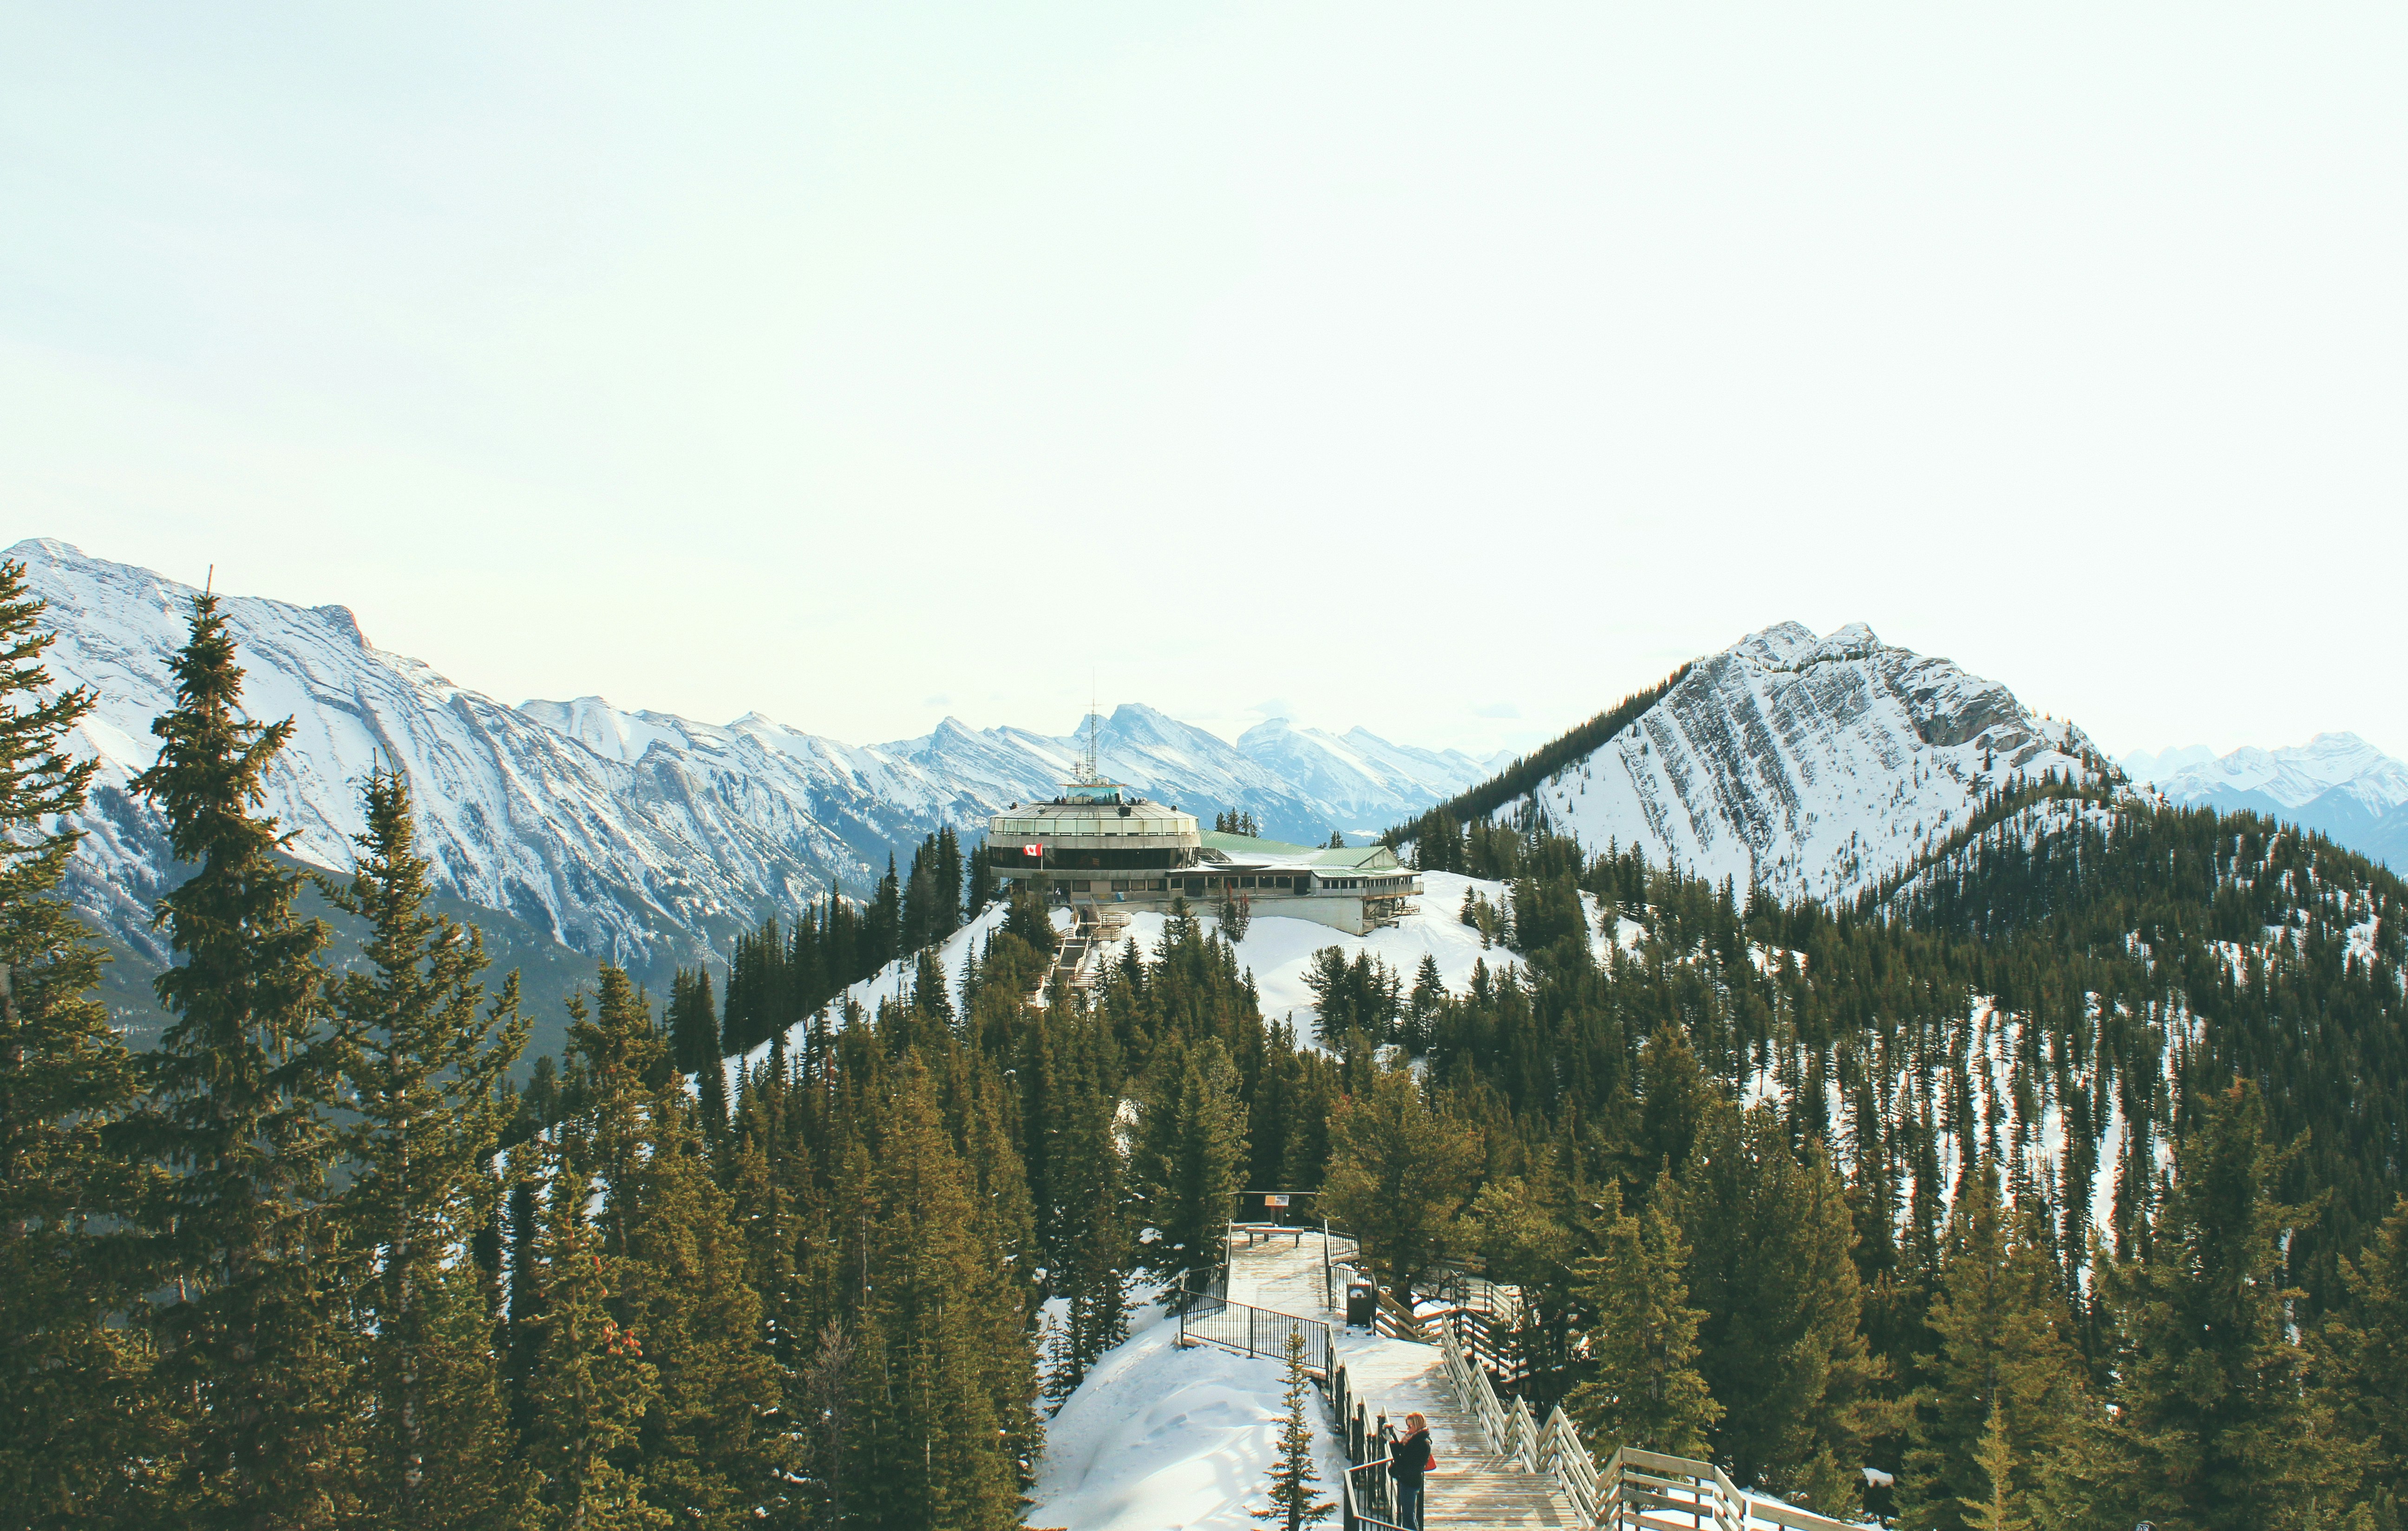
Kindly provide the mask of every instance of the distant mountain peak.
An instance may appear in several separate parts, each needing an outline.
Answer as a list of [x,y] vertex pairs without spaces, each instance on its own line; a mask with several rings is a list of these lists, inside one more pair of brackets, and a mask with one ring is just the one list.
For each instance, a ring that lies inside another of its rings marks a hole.
[[2243,746],[2216,757],[2200,746],[2127,757],[2128,768],[2169,801],[2181,805],[2258,813],[2323,833],[2340,845],[2408,872],[2408,766],[2351,731],[2329,730],[2315,734],[2306,744],[2269,748]]
[[1762,887],[1777,897],[1846,898],[1878,882],[1963,825],[1988,789],[2045,773],[2085,778],[2093,746],[2072,726],[2033,714],[2003,686],[1971,675],[1952,662],[1884,643],[1861,622],[1819,636],[1799,622],[1764,628],[1696,664],[1645,712],[1591,753],[1562,767],[1521,799],[1593,850],[1629,845],[1697,874]]

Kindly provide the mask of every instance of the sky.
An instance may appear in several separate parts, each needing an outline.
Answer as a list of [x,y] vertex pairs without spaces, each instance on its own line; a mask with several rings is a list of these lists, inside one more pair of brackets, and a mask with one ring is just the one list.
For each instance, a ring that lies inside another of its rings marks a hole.
[[2288,744],[2341,728],[2408,755],[2408,693],[2396,677],[2408,459],[2408,11],[2396,6],[977,6],[0,4],[0,543],[39,534],[223,591],[352,607],[371,639],[505,701],[584,695],[722,722],[751,710],[855,743],[915,736],[945,715],[1066,732],[1088,702],[1144,701],[1231,736],[1268,715],[1477,753],[1527,746],[1757,628],[1854,622],[2007,684],[2113,749]]

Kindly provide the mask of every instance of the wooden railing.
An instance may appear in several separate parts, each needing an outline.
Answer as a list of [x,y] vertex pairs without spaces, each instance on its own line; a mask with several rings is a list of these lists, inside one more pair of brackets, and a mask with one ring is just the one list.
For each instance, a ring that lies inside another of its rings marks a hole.
[[[1845,1524],[1782,1502],[1741,1494],[1715,1465],[1624,1446],[1599,1470],[1571,1420],[1557,1406],[1541,1426],[1523,1399],[1500,1400],[1487,1374],[1462,1346],[1452,1323],[1433,1322],[1448,1379],[1465,1408],[1478,1418],[1491,1452],[1512,1468],[1554,1476],[1581,1522],[1605,1531],[1698,1531],[1710,1522],[1718,1531],[1744,1531],[1757,1524],[1796,1531],[1854,1531]],[[1668,1514],[1684,1517],[1685,1524],[1661,1518]]]
[[1387,1289],[1378,1289],[1373,1326],[1375,1333],[1390,1337],[1405,1339],[1419,1343],[1430,1343],[1430,1336],[1410,1310],[1404,1307]]
[[1345,1531],[1355,1531],[1359,1527],[1368,1527],[1374,1531],[1412,1531],[1392,1518],[1400,1512],[1395,1502],[1393,1481],[1384,1471],[1389,1459],[1384,1455],[1373,1461],[1352,1466],[1344,1471],[1343,1524]]
[[1450,1329],[1470,1361],[1489,1375],[1495,1384],[1513,1390],[1528,1378],[1530,1367],[1515,1340],[1512,1322],[1472,1307],[1454,1307],[1425,1314],[1417,1321],[1425,1332],[1442,1327]]

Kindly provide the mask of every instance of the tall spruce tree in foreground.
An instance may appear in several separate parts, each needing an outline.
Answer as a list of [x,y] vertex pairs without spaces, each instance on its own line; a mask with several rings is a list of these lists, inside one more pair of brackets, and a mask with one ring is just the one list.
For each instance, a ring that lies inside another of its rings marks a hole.
[[411,792],[400,773],[379,770],[367,781],[356,873],[349,883],[319,879],[330,901],[368,926],[365,967],[345,974],[333,989],[333,1009],[351,1043],[354,1124],[343,1133],[353,1176],[340,1210],[351,1242],[370,1262],[356,1310],[366,1337],[364,1390],[371,1403],[368,1439],[357,1493],[366,1511],[393,1524],[470,1527],[507,1522],[523,1503],[523,1474],[512,1461],[478,1273],[457,1255],[485,1219],[494,1189],[484,1170],[505,1124],[496,1087],[523,1047],[529,1021],[518,1013],[516,972],[488,1006],[481,979],[487,964],[480,934],[432,911],[427,861],[415,854]]
[[1479,1135],[1437,1107],[1412,1074],[1402,1067],[1377,1071],[1367,1092],[1343,1100],[1332,1114],[1330,1161],[1322,1204],[1330,1216],[1361,1237],[1365,1253],[1401,1298],[1412,1278],[1458,1240],[1457,1216],[1474,1190],[1482,1158]]
[[1168,1280],[1200,1279],[1225,1261],[1227,1226],[1246,1154],[1247,1110],[1239,1096],[1237,1073],[1218,1040],[1208,1038],[1191,1050],[1166,1046],[1152,1092],[1141,1110],[1135,1176],[1142,1220],[1153,1224],[1157,1236],[1142,1256],[1150,1268]]
[[1301,1326],[1290,1326],[1284,1345],[1285,1379],[1282,1424],[1279,1436],[1279,1457],[1271,1470],[1268,1506],[1251,1512],[1254,1519],[1273,1523],[1285,1531],[1295,1531],[1324,1521],[1337,1509],[1334,1501],[1319,1498],[1314,1432],[1306,1413],[1306,1398],[1312,1383],[1305,1366],[1305,1350]]
[[1049,1393],[1061,1397],[1078,1386],[1094,1362],[1127,1337],[1126,1270],[1130,1247],[1123,1209],[1125,1174],[1114,1129],[1115,1099],[1099,1087],[1092,1055],[1082,1060],[1082,1072],[1068,1096],[1059,1178],[1061,1267],[1052,1285],[1068,1302],[1054,1371],[1048,1380]]
[[860,1427],[851,1433],[847,1480],[876,1490],[853,1506],[882,1531],[1002,1531],[1016,1523],[1020,1482],[1010,1448],[1035,1389],[1021,1310],[1009,1291],[1002,1264],[979,1236],[975,1173],[962,1160],[939,1113],[931,1079],[917,1052],[908,1050],[889,1081],[872,1162],[861,1165],[862,1267],[867,1273],[848,1393],[866,1403]]
[[1828,1515],[1853,1513],[1859,1500],[1864,1443],[1895,1426],[1898,1410],[1875,1391],[1888,1368],[1870,1352],[1861,1327],[1862,1285],[1850,1253],[1856,1236],[1842,1182],[1816,1142],[1794,1148],[1789,1128],[1770,1102],[1742,1111],[1718,1099],[1709,1110],[1680,1182],[1683,1229],[1690,1243],[1689,1298],[1708,1315],[1699,1330],[1699,1370],[1727,1412],[1713,1437],[1714,1455],[1732,1464],[1736,1478],[1772,1489]]
[[2408,1197],[2401,1197],[2358,1261],[2344,1264],[2344,1277],[2351,1298],[2345,1309],[2327,1320],[2320,1348],[2326,1357],[2338,1425],[2346,1437],[2366,1442],[2371,1455],[2367,1495],[2371,1513],[2388,1516],[2376,1523],[2387,1529],[2408,1523],[2401,1509],[2404,1479],[2408,1479]]
[[656,1384],[639,1432],[644,1497],[684,1526],[734,1527],[765,1516],[783,1502],[781,1459],[769,1426],[779,1404],[776,1374],[764,1341],[761,1296],[746,1282],[747,1249],[730,1219],[731,1197],[714,1182],[683,1091],[672,1084],[656,1092],[650,1109],[647,1149],[632,1187],[628,1223],[624,1295],[617,1307],[656,1370]]
[[1570,1394],[1566,1405],[1598,1456],[1623,1445],[1693,1458],[1705,1454],[1708,1433],[1724,1413],[1695,1366],[1700,1309],[1687,1307],[1683,1271],[1690,1253],[1670,1210],[1678,1195],[1668,1172],[1660,1172],[1655,1190],[1636,1216],[1620,1209],[1612,1182],[1607,1182],[1601,1252],[1576,1263],[1573,1293],[1595,1317],[1590,1333],[1592,1373]]
[[564,1531],[649,1531],[672,1524],[671,1515],[643,1499],[640,1476],[633,1468],[640,1423],[657,1396],[658,1370],[645,1357],[642,1337],[614,1316],[610,1303],[624,1278],[626,1262],[609,1252],[584,1215],[592,1180],[571,1163],[574,1154],[547,1151],[550,1182],[533,1268],[519,1275],[536,1287],[528,1326],[524,1456],[537,1477],[540,1525]]
[[1919,1531],[1980,1527],[1991,1521],[2056,1526],[2061,1508],[2093,1495],[2084,1479],[2099,1453],[2104,1417],[2089,1395],[2083,1357],[2071,1339],[2071,1322],[2056,1265],[2030,1218],[2012,1238],[1996,1162],[1985,1162],[1961,1194],[1951,1223],[1942,1280],[1928,1321],[1939,1352],[1922,1360],[1927,1380],[1912,1398],[1914,1414],[1897,1493],[1899,1523]]
[[2254,1083],[2244,1079],[2200,1102],[2197,1119],[2177,1147],[2175,1174],[2143,1260],[2101,1270],[2102,1293],[2118,1319],[2119,1425],[2140,1459],[2134,1513],[2210,1531],[2329,1524],[2351,1506],[2358,1489],[2355,1446],[2335,1430],[2321,1390],[2311,1388],[2310,1356],[2290,1328],[2289,1308],[2302,1296],[2286,1281],[2283,1241],[2308,1220],[2301,1209],[2275,1202],[2272,1190],[2295,1148],[2277,1150],[2265,1141],[2265,1105]]
[[101,1130],[130,1104],[135,1064],[93,997],[101,952],[58,893],[79,834],[44,829],[49,816],[80,810],[95,762],[71,762],[60,749],[61,737],[92,709],[93,696],[79,688],[41,697],[50,681],[40,660],[55,636],[37,626],[45,606],[26,594],[24,564],[0,561],[0,1524],[19,1527],[141,1522],[150,1467],[165,1452],[156,1405],[147,1386],[150,1352],[141,1334],[111,1321],[138,1299],[140,1284],[125,1235],[98,1231],[130,1209],[136,1181],[130,1165],[105,1144]]
[[302,877],[277,859],[286,838],[260,809],[269,767],[293,732],[292,720],[265,726],[243,715],[234,640],[213,595],[194,597],[188,643],[172,662],[177,702],[152,725],[162,749],[133,786],[163,813],[173,855],[198,869],[158,905],[175,961],[154,983],[172,1022],[146,1063],[147,1100],[124,1123],[126,1141],[169,1171],[143,1210],[175,1285],[152,1320],[162,1346],[160,1374],[186,1412],[190,1435],[181,1466],[180,1522],[190,1526],[318,1524],[335,1515],[348,1451],[344,1348],[337,1324],[343,1266],[325,1204],[342,1047],[323,1019],[325,926],[294,912]]

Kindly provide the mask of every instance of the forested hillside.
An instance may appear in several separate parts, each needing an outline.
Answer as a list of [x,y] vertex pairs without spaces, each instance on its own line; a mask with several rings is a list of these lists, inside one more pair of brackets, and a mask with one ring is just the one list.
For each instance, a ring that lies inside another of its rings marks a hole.
[[[157,766],[136,783],[198,873],[161,902],[169,1033],[138,1057],[104,1024],[90,939],[53,893],[80,847],[51,826],[90,775],[54,748],[86,697],[42,698],[40,609],[0,570],[1,955],[7,1047],[0,1055],[0,1524],[1001,1528],[1015,1523],[1047,1412],[1122,1336],[1140,1284],[1215,1269],[1238,1188],[1312,1189],[1393,1287],[1475,1265],[1530,1298],[1512,1344],[1535,1405],[1564,1401],[1600,1454],[1620,1441],[1715,1457],[1742,1480],[1832,1513],[1869,1509],[1913,1527],[2395,1527],[2408,1429],[2408,1214],[2399,1210],[2404,891],[2394,876],[2319,840],[2042,774],[1991,792],[1929,854],[1845,907],[1773,900],[1521,824],[1426,825],[1412,846],[1422,864],[1493,880],[1459,915],[1522,960],[1478,968],[1461,988],[1333,953],[1316,968],[1317,1035],[1265,1021],[1251,976],[1211,917],[1176,912],[1154,949],[1124,948],[1091,998],[1031,1006],[1055,928],[1033,901],[959,932],[987,899],[941,834],[864,902],[819,900],[747,936],[723,997],[692,970],[653,1001],[608,963],[523,1093],[508,1082],[529,1021],[475,935],[434,911],[406,779],[372,776],[352,872],[326,882],[353,947],[307,917],[257,791],[285,730],[247,721],[222,618],[195,602]],[[899,955],[915,979],[869,1013],[845,987]],[[977,940],[952,984],[932,944]]]

